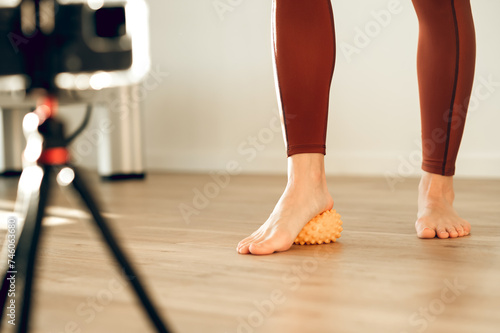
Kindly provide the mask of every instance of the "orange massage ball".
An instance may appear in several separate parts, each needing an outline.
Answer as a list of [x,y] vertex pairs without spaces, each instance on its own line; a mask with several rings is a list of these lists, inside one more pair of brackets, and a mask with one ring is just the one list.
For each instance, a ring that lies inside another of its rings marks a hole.
[[337,213],[335,209],[331,209],[319,214],[309,221],[303,228],[294,241],[295,244],[302,245],[320,244],[334,242],[341,236],[342,229],[342,223],[340,214]]

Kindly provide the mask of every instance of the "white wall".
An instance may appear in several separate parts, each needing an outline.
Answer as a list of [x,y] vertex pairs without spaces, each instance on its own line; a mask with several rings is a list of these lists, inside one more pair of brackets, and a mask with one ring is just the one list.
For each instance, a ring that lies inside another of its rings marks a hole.
[[[286,172],[286,157],[282,134],[271,129],[278,116],[272,68],[270,34],[271,0],[150,0],[153,71],[161,73],[159,86],[147,91],[145,117],[147,162],[151,169],[164,170],[203,171],[223,169],[228,161],[235,160],[241,165],[243,172]],[[338,46],[337,60],[332,89],[327,145],[327,173],[332,174],[406,175],[419,173],[419,153],[420,123],[415,61],[418,27],[411,0],[400,0],[401,13],[392,15],[391,22],[372,38],[370,44],[349,58],[341,50],[342,45],[353,45],[357,27],[361,29],[375,22],[371,12],[386,9],[391,0],[333,0]],[[498,17],[500,2],[496,0],[472,0],[476,24],[478,49],[475,90],[485,79],[497,82],[488,98],[476,99],[469,116],[458,164],[457,176],[500,177],[500,21]],[[249,138],[260,136],[260,150],[251,149]],[[226,12],[218,12],[214,4],[226,4]]]

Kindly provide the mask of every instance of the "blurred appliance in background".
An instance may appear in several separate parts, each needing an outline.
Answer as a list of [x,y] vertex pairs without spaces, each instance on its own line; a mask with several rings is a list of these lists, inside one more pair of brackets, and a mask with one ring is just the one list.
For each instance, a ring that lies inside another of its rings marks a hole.
[[26,144],[22,129],[23,118],[29,110],[27,109],[17,109],[13,108],[9,109],[0,109],[0,175],[5,176],[17,176],[21,174],[22,166],[22,152],[24,149]]
[[141,99],[137,98],[140,87],[138,84],[134,84],[113,89],[107,100],[117,100],[117,103],[107,103],[95,106],[97,115],[100,119],[99,124],[108,121],[113,125],[109,131],[100,131],[100,143],[97,147],[97,167],[99,175],[104,179],[109,180],[129,179],[133,178],[140,179],[145,178],[144,152],[143,148],[142,117],[143,104]]
[[[141,87],[137,83],[126,86],[106,89],[106,92],[99,93],[94,103],[94,116],[100,120],[94,123],[100,124],[107,122],[112,124],[112,130],[104,130],[90,126],[90,132],[98,131],[99,137],[90,143],[97,156],[97,171],[104,180],[141,179],[145,177],[144,153],[142,123],[142,114],[143,106],[141,101],[132,97],[137,95],[136,91]],[[22,123],[24,115],[35,107],[35,103],[19,108],[9,103],[9,107],[0,108],[0,176],[19,176],[22,169],[22,152],[25,147],[25,141],[22,129]],[[117,103],[102,103],[103,98],[109,102],[110,98],[119,99]]]

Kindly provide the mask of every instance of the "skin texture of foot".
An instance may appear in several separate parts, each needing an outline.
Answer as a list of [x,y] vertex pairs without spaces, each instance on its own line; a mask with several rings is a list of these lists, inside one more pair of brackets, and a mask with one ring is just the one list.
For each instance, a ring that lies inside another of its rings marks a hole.
[[290,248],[298,234],[307,222],[317,215],[333,207],[333,200],[327,189],[326,179],[324,171],[324,156],[320,154],[297,154],[288,158],[288,182],[284,192],[267,220],[261,227],[248,237],[239,242],[237,250],[240,254],[252,254],[261,255],[284,251]]
[[417,220],[415,224],[417,234],[419,238],[455,238],[469,235],[471,228],[469,222],[461,218],[457,213],[453,207],[454,196],[453,181],[453,177],[443,176],[424,172],[419,187],[418,207]]

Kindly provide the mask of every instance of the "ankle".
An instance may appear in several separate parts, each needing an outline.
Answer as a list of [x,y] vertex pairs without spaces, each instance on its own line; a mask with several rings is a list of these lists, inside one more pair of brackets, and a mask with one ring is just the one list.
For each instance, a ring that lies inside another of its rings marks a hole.
[[448,200],[450,199],[452,200],[454,199],[453,176],[445,176],[424,172],[420,181],[419,186],[419,193],[424,196],[428,199],[434,199],[438,200],[444,198]]
[[302,172],[296,172],[288,174],[288,184],[298,186],[307,185],[316,187],[321,186],[326,186],[326,177],[324,173],[309,171]]
[[298,185],[303,184],[318,185],[322,185],[326,186],[326,178],[324,164],[324,154],[297,154],[289,157],[288,160],[288,183]]

